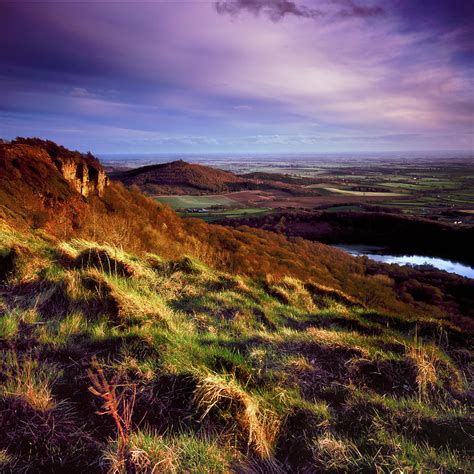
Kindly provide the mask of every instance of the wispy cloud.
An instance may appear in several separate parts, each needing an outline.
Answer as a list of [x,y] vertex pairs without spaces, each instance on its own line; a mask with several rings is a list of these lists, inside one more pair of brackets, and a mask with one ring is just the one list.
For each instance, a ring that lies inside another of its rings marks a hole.
[[[128,139],[134,148],[201,149],[315,149],[326,146],[343,148],[387,146],[426,147],[431,139],[434,148],[471,147],[474,112],[473,45],[469,17],[474,4],[465,0],[454,2],[427,2],[363,0],[237,0],[212,3],[195,2],[123,3],[106,2],[10,3],[2,5],[6,20],[0,38],[14,47],[0,49],[0,113],[9,119],[0,121],[0,136],[40,134],[67,142],[77,148],[94,146],[125,147]],[[391,140],[376,139],[385,136]]]
[[384,14],[384,9],[380,6],[370,6],[358,4],[351,0],[339,0],[321,1],[318,8],[308,6],[301,2],[296,2],[288,0],[225,0],[215,2],[215,7],[218,13],[223,14],[237,15],[242,12],[258,15],[262,13],[275,22],[282,20],[286,16],[291,16],[305,18],[317,19],[330,16],[335,17],[360,17],[364,18],[378,16]]

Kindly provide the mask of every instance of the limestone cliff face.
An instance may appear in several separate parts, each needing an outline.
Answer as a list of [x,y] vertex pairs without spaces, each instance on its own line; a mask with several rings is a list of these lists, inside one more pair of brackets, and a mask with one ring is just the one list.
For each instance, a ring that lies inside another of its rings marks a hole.
[[73,188],[85,197],[94,194],[102,196],[108,183],[108,179],[103,169],[98,163],[94,163],[87,159],[81,160],[69,158],[57,157],[54,161],[58,169],[66,180],[70,183]]
[[[92,195],[103,196],[109,181],[99,161],[91,153],[83,154],[77,151],[72,151],[49,140],[44,140],[37,138],[25,138],[19,137],[8,143],[0,144],[0,172],[4,163],[4,174],[9,173],[23,179],[30,178],[37,189],[46,189],[42,182],[49,183],[49,191],[43,190],[48,195],[64,195],[64,182],[60,177],[57,172],[64,178],[70,187],[85,197]],[[42,174],[38,172],[41,166]]]

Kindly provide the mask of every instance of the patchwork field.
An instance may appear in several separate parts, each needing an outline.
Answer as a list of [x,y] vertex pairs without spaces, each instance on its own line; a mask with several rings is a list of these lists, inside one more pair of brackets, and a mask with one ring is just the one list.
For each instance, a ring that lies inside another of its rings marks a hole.
[[239,218],[249,216],[263,215],[271,212],[271,209],[263,208],[239,208],[237,209],[227,209],[209,210],[205,212],[181,212],[178,214],[182,217],[197,217],[202,219],[208,222],[225,219]]
[[[265,206],[275,208],[280,207],[325,208],[337,206],[359,206],[363,204],[374,204],[396,212],[443,221],[441,222],[474,225],[474,162],[472,157],[449,155],[445,157],[408,159],[386,158],[376,161],[363,158],[331,161],[326,159],[309,158],[278,163],[276,166],[276,161],[239,163],[238,168],[239,172],[274,172],[291,177],[297,176],[312,179],[314,183],[304,186],[318,192],[319,196],[291,196],[274,195],[273,199],[266,198]],[[233,165],[220,161],[219,166],[229,170],[234,170]],[[254,205],[260,205],[257,200]]]
[[155,199],[169,206],[174,209],[210,208],[213,207],[233,207],[238,206],[238,203],[234,200],[227,196],[221,195],[196,196],[190,195],[184,195],[182,196],[154,196]]
[[[250,160],[235,162],[223,160],[208,160],[206,164],[261,181],[261,189],[246,189],[202,196],[187,195],[154,196],[160,201],[169,205],[174,209],[205,209],[196,216],[209,220],[208,208],[239,209],[241,213],[254,213],[256,208],[269,209],[287,208],[318,209],[345,206],[357,206],[381,206],[389,211],[438,220],[443,222],[461,224],[474,224],[474,170],[473,159],[457,157],[430,159],[420,158],[416,160],[388,159],[378,160],[376,166],[371,159],[357,159],[332,161],[310,158],[283,162]],[[236,212],[231,212],[228,217],[235,217]],[[284,183],[281,187],[274,185]]]
[[339,194],[343,194],[355,196],[374,197],[397,197],[402,196],[405,194],[387,191],[385,192],[359,191],[356,191],[348,189],[341,188],[327,187],[322,188],[333,193]]

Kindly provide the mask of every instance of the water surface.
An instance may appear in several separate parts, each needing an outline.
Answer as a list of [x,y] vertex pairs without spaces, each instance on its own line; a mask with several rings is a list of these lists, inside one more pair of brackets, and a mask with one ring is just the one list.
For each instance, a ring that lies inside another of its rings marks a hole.
[[437,269],[445,271],[469,278],[474,278],[474,268],[458,262],[438,257],[433,257],[413,254],[405,255],[395,255],[384,253],[384,248],[374,246],[342,244],[334,246],[355,256],[365,256],[373,260],[386,263],[393,263],[401,265],[420,266],[429,265]]

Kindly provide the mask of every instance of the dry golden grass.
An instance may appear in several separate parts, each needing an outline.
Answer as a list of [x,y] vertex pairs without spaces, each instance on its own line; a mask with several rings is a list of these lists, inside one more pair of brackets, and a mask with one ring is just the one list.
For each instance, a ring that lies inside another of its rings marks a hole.
[[200,380],[197,386],[194,397],[194,401],[203,412],[201,419],[205,418],[216,406],[225,403],[236,411],[236,419],[241,428],[247,433],[249,446],[253,447],[256,453],[263,458],[269,458],[272,453],[275,441],[278,435],[280,421],[276,414],[266,408],[262,407],[256,397],[250,395],[239,386],[237,382],[233,378],[227,379],[217,375],[209,375]]
[[7,450],[3,449],[0,449],[0,469],[9,465],[11,465],[13,458],[8,454]]
[[418,395],[420,401],[427,398],[431,388],[435,386],[438,380],[435,362],[437,358],[433,349],[431,348],[424,348],[420,343],[415,346],[410,348],[408,355],[415,363],[417,370],[416,380],[418,388]]
[[341,439],[336,438],[334,435],[327,433],[315,440],[313,447],[313,456],[315,467],[318,466],[318,471],[322,469],[322,472],[333,471],[347,472],[350,468],[355,466],[355,460],[362,457],[362,455],[354,444]]
[[[174,474],[178,472],[178,467],[173,450],[171,446],[161,446],[159,451],[151,453],[146,450],[132,444],[129,454],[129,463],[133,468],[133,472],[138,473],[136,474],[161,473]],[[160,459],[157,462],[156,459]]]
[[36,410],[43,412],[53,409],[56,405],[52,392],[52,387],[55,377],[52,372],[53,367],[46,368],[40,365],[31,355],[21,359],[12,351],[2,353],[4,357],[2,361],[0,371],[5,381],[0,387],[0,392],[2,396],[18,398],[22,400]]

